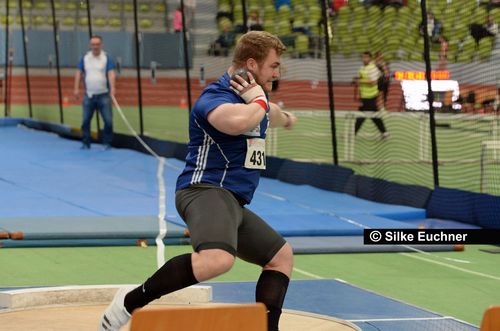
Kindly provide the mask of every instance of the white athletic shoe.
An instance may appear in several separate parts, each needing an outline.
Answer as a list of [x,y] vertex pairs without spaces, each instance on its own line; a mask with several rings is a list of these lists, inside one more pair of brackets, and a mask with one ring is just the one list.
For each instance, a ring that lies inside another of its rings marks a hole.
[[134,287],[123,287],[118,290],[109,306],[106,309],[101,319],[98,329],[100,331],[117,331],[128,322],[131,316],[126,310],[124,306],[124,299],[127,293],[131,291]]

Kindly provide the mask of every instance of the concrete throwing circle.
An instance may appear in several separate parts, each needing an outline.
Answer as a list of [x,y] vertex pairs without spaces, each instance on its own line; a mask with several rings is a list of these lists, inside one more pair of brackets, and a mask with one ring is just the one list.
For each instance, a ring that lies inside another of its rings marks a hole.
[[[65,305],[63,306],[52,306],[34,307],[23,309],[0,310],[0,324],[3,330],[16,331],[34,330],[39,331],[96,331],[101,315],[105,309],[107,305]],[[356,326],[349,322],[322,315],[317,315],[299,311],[289,310],[284,310],[280,324],[280,331],[346,331],[361,330]],[[143,309],[147,309],[154,306],[155,308],[163,306],[155,304]],[[129,325],[122,328],[122,331],[129,331]]]

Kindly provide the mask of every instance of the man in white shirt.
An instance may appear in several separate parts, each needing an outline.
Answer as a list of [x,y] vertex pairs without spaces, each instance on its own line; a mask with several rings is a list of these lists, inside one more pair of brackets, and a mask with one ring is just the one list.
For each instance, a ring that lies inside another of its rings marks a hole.
[[96,35],[91,37],[90,42],[90,51],[85,54],[80,60],[76,74],[75,72],[74,91],[74,97],[79,100],[79,85],[83,74],[85,91],[83,99],[82,126],[82,149],[90,149],[91,138],[90,131],[91,121],[95,110],[99,111],[104,121],[104,129],[102,141],[106,149],[110,149],[113,136],[112,111],[112,106],[111,98],[115,93],[115,79],[114,64],[110,56],[102,50],[102,37]]

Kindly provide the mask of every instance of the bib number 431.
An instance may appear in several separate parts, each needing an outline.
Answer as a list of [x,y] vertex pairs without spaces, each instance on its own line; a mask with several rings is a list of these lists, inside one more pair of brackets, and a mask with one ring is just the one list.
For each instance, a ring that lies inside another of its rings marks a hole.
[[245,162],[245,168],[252,169],[266,169],[265,143],[265,140],[260,138],[255,138],[251,139],[247,139],[247,150]]

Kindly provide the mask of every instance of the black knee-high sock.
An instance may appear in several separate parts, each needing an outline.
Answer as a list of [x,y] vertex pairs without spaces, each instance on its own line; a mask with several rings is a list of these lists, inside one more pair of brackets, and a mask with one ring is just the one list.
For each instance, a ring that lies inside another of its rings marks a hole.
[[193,273],[191,258],[191,254],[185,254],[173,258],[168,261],[143,284],[133,290],[125,296],[125,307],[128,312],[131,313],[137,308],[141,308],[150,302],[164,295],[175,291],[198,283]]
[[266,305],[268,312],[268,331],[278,331],[278,326],[284,300],[287,290],[289,282],[289,277],[279,271],[265,270],[261,274],[256,287],[256,301],[263,303]]

